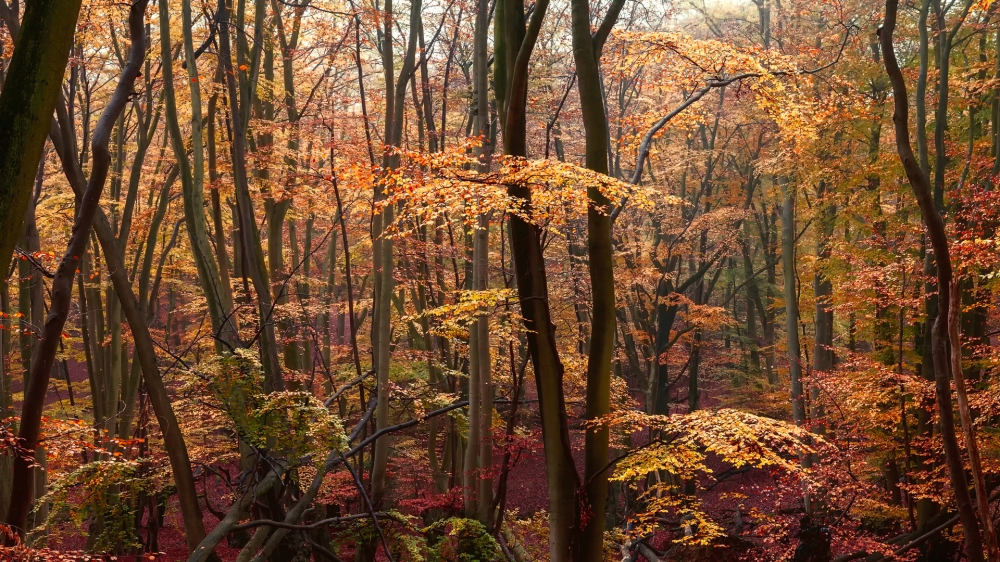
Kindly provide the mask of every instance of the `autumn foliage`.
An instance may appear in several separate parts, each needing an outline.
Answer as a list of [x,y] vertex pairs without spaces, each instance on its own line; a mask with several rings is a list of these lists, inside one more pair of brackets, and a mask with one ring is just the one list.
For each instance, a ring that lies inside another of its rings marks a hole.
[[[659,2],[557,0],[300,0],[83,1],[53,115],[32,124],[46,140],[42,155],[0,161],[0,223],[16,240],[0,302],[0,560],[357,560],[447,561],[960,560],[1000,562],[993,514],[1000,494],[1000,351],[1000,19],[991,0]],[[13,61],[39,48],[32,38],[57,29],[16,2],[0,2],[0,95],[42,73]],[[0,123],[18,121],[0,97]]]

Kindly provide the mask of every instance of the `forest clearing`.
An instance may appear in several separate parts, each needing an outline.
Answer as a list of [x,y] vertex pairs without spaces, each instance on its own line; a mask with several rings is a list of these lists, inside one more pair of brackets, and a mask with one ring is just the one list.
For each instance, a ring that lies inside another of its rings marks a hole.
[[0,561],[454,562],[941,561],[1000,562],[1000,9],[989,0],[91,0],[0,0],[0,255],[11,259],[0,295]]

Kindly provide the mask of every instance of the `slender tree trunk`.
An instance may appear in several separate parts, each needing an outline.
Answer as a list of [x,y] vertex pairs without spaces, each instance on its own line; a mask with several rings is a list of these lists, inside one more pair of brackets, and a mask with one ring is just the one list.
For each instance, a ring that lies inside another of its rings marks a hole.
[[[795,214],[794,210],[795,192],[785,178],[780,178],[784,199],[781,215],[782,231],[782,262],[786,319],[786,334],[788,351],[792,412],[793,420],[796,426],[803,426],[806,422],[806,411],[802,380],[802,364],[798,318],[799,312],[795,278]],[[807,491],[804,497],[806,513],[811,512],[810,496]],[[805,468],[811,465],[811,458],[807,455],[802,458],[802,464]]]
[[795,237],[794,192],[786,183],[783,187],[784,195],[781,217],[782,223],[782,264],[784,283],[784,292],[786,316],[786,333],[789,363],[789,373],[791,389],[792,413],[795,424],[801,426],[805,421],[805,410],[802,383],[802,366],[801,353],[798,336],[798,301],[795,282]]
[[[489,510],[493,503],[492,462],[493,442],[492,438],[493,400],[492,366],[489,319],[486,310],[482,310],[473,327],[476,336],[474,353],[475,363],[469,367],[477,373],[479,408],[478,441],[470,443],[470,449],[478,449],[478,483],[477,498],[479,502],[476,517],[487,527],[492,525],[494,514]],[[473,63],[476,103],[476,134],[484,140],[479,150],[480,172],[488,172],[493,148],[490,144],[489,66],[488,55],[489,17],[489,1],[478,0],[476,13]],[[484,291],[489,288],[489,239],[490,217],[482,214],[478,219],[477,228],[473,235],[473,290]],[[471,469],[467,463],[466,472]]]
[[[578,495],[581,483],[573,461],[562,385],[564,369],[558,353],[548,299],[548,288],[540,227],[515,215],[509,218],[509,236],[522,317],[528,330],[526,337],[536,382],[545,454],[549,497],[549,541],[550,559],[554,562],[570,561],[579,530]],[[504,153],[511,156],[527,157],[526,134],[526,120],[529,62],[549,0],[539,0],[534,7],[527,26],[523,0],[499,0],[496,7],[494,42],[494,87],[503,135]],[[510,184],[507,194],[520,201],[528,212],[531,208],[531,193],[526,185]]]
[[948,335],[952,376],[954,380],[961,422],[976,498],[979,517],[986,544],[987,557],[990,562],[997,562],[1000,558],[1000,553],[992,519],[976,434],[969,403],[962,365],[962,349],[960,332],[962,291],[959,282],[955,281],[951,284],[949,296]]
[[[90,180],[79,203],[69,244],[53,279],[51,307],[42,332],[42,338],[33,355],[30,376],[25,392],[18,438],[25,449],[33,449],[38,445],[41,416],[58,345],[71,303],[74,277],[89,240],[90,231],[111,163],[111,155],[108,147],[114,123],[123,111],[134,82],[140,72],[146,49],[144,17],[147,0],[140,0],[130,8],[130,32],[133,42],[129,62],[108,104],[102,113],[92,141],[93,162]],[[25,455],[18,455],[14,462],[13,491],[6,521],[18,535],[23,535],[32,501],[33,485],[32,459]],[[3,95],[0,93],[0,118],[3,114]],[[28,29],[26,25],[20,38],[28,37]],[[42,118],[43,123],[52,121],[47,115]]]
[[[757,315],[759,311],[758,305],[761,301],[759,289],[754,274],[753,263],[748,246],[749,242],[745,239],[741,244],[743,263],[747,294],[746,301],[747,335],[750,359],[751,372],[758,375],[761,373],[760,346]],[[749,238],[749,221],[744,226],[744,233],[747,239]],[[767,380],[772,386],[777,381]],[[761,318],[765,317],[761,313]]]
[[[44,293],[45,289],[41,271],[33,260],[22,257],[18,262],[19,276],[19,312],[21,316],[20,345],[25,389],[29,384],[30,363],[34,352],[38,347],[40,335],[38,331],[44,323],[45,313]],[[30,256],[35,256],[40,250],[40,242],[36,219],[36,206],[40,196],[43,179],[45,156],[44,151],[39,163],[34,186],[25,216],[22,250]],[[35,460],[39,466],[33,468],[34,488],[34,498],[41,498],[47,490],[46,450],[42,447],[35,447]],[[38,532],[35,528],[44,524],[48,514],[47,505],[37,505],[29,517],[28,528],[31,533],[31,543],[37,544]]]
[[[587,241],[592,300],[591,329],[587,371],[586,420],[598,420],[610,411],[610,380],[616,328],[616,307],[612,240],[611,203],[595,186],[588,186]],[[571,5],[572,36],[582,114],[586,135],[586,168],[602,174],[609,174],[609,144],[607,118],[599,66],[604,37],[614,24],[622,3],[614,2],[596,38],[591,32],[590,6],[586,0],[572,0]],[[588,428],[585,434],[585,462],[583,491],[589,512],[575,547],[574,560],[581,562],[603,560],[603,547],[606,504],[608,490],[609,428]]]
[[[834,319],[832,307],[832,298],[833,294],[832,283],[823,270],[831,255],[830,239],[833,235],[834,224],[837,210],[833,201],[822,201],[820,212],[820,230],[817,251],[818,261],[814,279],[815,315],[815,328],[813,362],[813,371],[818,374],[832,371],[834,364],[833,337]],[[824,414],[820,405],[818,386],[814,386],[811,395],[811,402],[813,406],[812,418],[816,421],[822,420]],[[826,185],[821,181],[818,196],[822,199]],[[818,433],[824,433],[824,428],[821,424],[813,428]]]
[[[165,2],[159,8],[162,69],[166,106],[166,124],[179,169],[183,193],[184,213],[190,245],[208,307],[214,333],[220,338],[216,340],[217,351],[223,351],[223,342],[236,342],[236,331],[230,316],[233,305],[229,287],[223,285],[210,245],[204,207],[204,150],[202,110],[200,92],[200,78],[196,62],[192,34],[191,2],[186,0],[181,3],[184,52],[191,99],[191,128],[188,134],[181,133],[174,84],[172,47],[170,36],[170,13]],[[187,142],[190,138],[191,156],[189,160]]]
[[251,279],[257,299],[260,327],[258,337],[264,369],[266,391],[284,391],[284,382],[278,357],[273,318],[274,308],[260,244],[260,240],[249,191],[246,156],[247,152],[246,142],[247,122],[249,115],[250,94],[246,90],[255,91],[263,39],[264,0],[255,0],[255,20],[254,47],[247,71],[239,71],[241,87],[237,88],[236,73],[233,69],[229,26],[230,16],[226,0],[220,0],[217,17],[219,29],[220,51],[225,70],[233,132],[232,159],[239,219],[242,254],[246,267],[244,273]]
[[908,113],[909,107],[904,77],[898,65],[893,44],[893,34],[896,25],[898,0],[886,0],[885,19],[879,35],[884,64],[893,89],[894,109],[893,118],[897,151],[907,177],[919,205],[936,260],[939,298],[938,302],[939,312],[932,331],[936,394],[944,452],[957,508],[965,537],[966,553],[972,562],[983,561],[983,543],[976,515],[968,489],[961,453],[956,440],[947,353],[948,331],[945,326],[949,302],[948,295],[952,274],[948,243],[943,222],[935,202],[929,182],[914,154],[909,139]]

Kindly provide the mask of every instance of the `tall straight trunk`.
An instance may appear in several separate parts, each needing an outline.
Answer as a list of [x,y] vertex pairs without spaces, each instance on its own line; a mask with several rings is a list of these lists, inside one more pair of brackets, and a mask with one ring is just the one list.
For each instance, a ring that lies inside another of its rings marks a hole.
[[947,235],[928,178],[921,169],[910,144],[908,118],[909,107],[904,77],[898,65],[893,44],[898,8],[898,0],[886,0],[885,19],[879,34],[884,64],[893,89],[894,107],[893,119],[898,155],[918,203],[936,261],[938,288],[938,315],[931,334],[933,341],[933,358],[936,394],[943,446],[950,479],[965,539],[966,554],[972,562],[980,562],[984,559],[982,536],[969,492],[963,459],[956,439],[949,372],[947,323],[952,272]]
[[[492,469],[492,446],[493,392],[492,380],[489,319],[484,308],[470,329],[470,436],[465,461],[465,474],[474,476],[467,486],[468,491],[475,495],[475,502],[467,503],[467,515],[475,517],[488,527],[492,524],[493,514],[489,511],[493,502]],[[489,172],[492,147],[488,144],[490,136],[490,108],[488,98],[488,64],[489,4],[486,0],[478,0],[476,10],[473,65],[475,134],[484,140],[479,150],[479,172]],[[489,236],[490,216],[481,214],[472,235],[472,290],[483,291],[489,289]],[[429,113],[428,123],[433,127],[433,114]]]
[[[96,343],[94,313],[92,306],[93,290],[87,288],[86,283],[90,279],[92,268],[92,260],[89,252],[85,252],[81,260],[80,272],[77,277],[78,291],[78,304],[80,312],[80,322],[89,384],[92,397],[98,397],[102,395],[98,373],[96,351],[100,346]],[[94,419],[95,427],[99,420],[104,419],[103,400],[92,399],[92,411]]]
[[688,370],[688,394],[687,399],[689,412],[693,412],[700,409],[700,399],[699,376],[701,361],[701,349],[704,335],[702,329],[695,329],[692,333],[690,356]]
[[[251,95],[256,88],[262,48],[265,5],[264,0],[255,0],[255,24],[253,50],[245,70],[238,73],[240,81],[239,87],[233,65],[230,36],[230,14],[226,0],[220,0],[217,12],[221,57],[224,65],[233,133],[232,144],[232,163],[238,212],[241,247],[245,268],[244,274],[250,278],[257,300],[260,328],[259,341],[267,391],[285,390],[277,348],[273,319],[273,307],[268,278],[250,194],[247,173],[247,133]],[[241,60],[245,58],[244,54],[238,54]]]
[[[88,243],[91,229],[111,163],[111,155],[108,147],[113,126],[124,108],[141,68],[146,48],[144,17],[147,0],[140,0],[130,8],[129,26],[133,44],[130,50],[130,59],[110,100],[101,115],[92,142],[92,172],[86,189],[79,201],[70,241],[53,279],[51,305],[42,333],[42,338],[33,354],[29,381],[25,388],[18,439],[26,450],[34,449],[38,444],[41,416],[57,349],[70,308],[74,278]],[[22,538],[31,506],[34,480],[31,455],[19,454],[14,462],[13,489],[6,521]],[[0,93],[0,112],[3,107],[3,97]],[[52,122],[47,114],[42,122]],[[21,36],[23,40],[27,33],[26,27]]]
[[[513,214],[509,220],[509,236],[522,317],[528,331],[525,336],[534,371],[541,419],[549,498],[549,541],[550,559],[554,562],[571,560],[575,540],[579,532],[578,493],[581,483],[573,461],[562,385],[564,369],[559,357],[549,305],[545,262],[541,242],[541,228]],[[496,7],[494,42],[494,86],[502,131],[504,153],[511,156],[527,157],[526,120],[529,62],[548,6],[548,0],[536,1],[527,26],[523,0],[499,0]],[[508,195],[520,201],[526,210],[531,210],[531,191],[525,184],[509,184]]]
[[[741,244],[743,263],[747,294],[746,307],[747,335],[750,359],[751,372],[757,375],[761,374],[760,346],[757,315],[761,311],[758,305],[762,303],[758,285],[754,276],[753,263],[747,241],[745,239]],[[750,226],[748,220],[744,224],[744,235],[749,239]],[[767,381],[773,385],[777,381],[769,380]],[[765,317],[762,312],[761,317]]]
[[[472,328],[476,334],[475,347],[476,369],[478,373],[479,422],[479,442],[470,442],[470,449],[478,447],[478,485],[477,498],[479,502],[476,517],[488,527],[492,522],[493,515],[489,509],[493,501],[492,468],[492,456],[493,386],[492,382],[489,319],[484,309]],[[473,282],[475,290],[484,291],[489,288],[489,217],[485,215],[479,218],[478,228],[474,235],[473,268],[474,277]],[[466,466],[467,473],[471,467]]]
[[[386,206],[373,222],[373,232],[380,237],[374,241],[375,266],[378,270],[376,278],[372,337],[378,390],[376,414],[376,431],[389,427],[389,376],[391,340],[390,314],[394,285],[393,273],[394,261],[392,240],[385,235],[394,219],[393,206]],[[385,5],[386,17],[382,33],[383,68],[385,77],[386,95],[385,138],[387,147],[400,147],[402,139],[406,87],[415,68],[417,37],[420,27],[422,4],[421,0],[416,0],[410,5],[409,33],[402,66],[397,78],[394,74],[392,38],[392,1],[388,0]],[[389,447],[389,436],[382,436],[375,442],[371,484],[373,505],[380,506],[384,498]],[[393,170],[399,167],[399,156],[387,151],[383,156],[383,169]],[[379,181],[376,185],[375,199],[380,202],[387,196],[385,184]]]
[[786,319],[786,333],[788,352],[792,410],[793,420],[797,426],[803,425],[806,419],[802,380],[802,364],[798,325],[798,301],[795,280],[795,234],[794,193],[793,188],[786,183],[782,187],[784,198],[781,215],[782,231],[782,262]]
[[[216,128],[219,91],[215,90],[209,100],[206,120],[208,168],[211,193],[210,198],[211,202],[212,220],[214,239],[215,257],[218,267],[221,285],[229,296],[229,302],[233,302],[230,272],[230,261],[227,247],[228,243],[222,213],[222,205],[219,184],[220,176],[217,165]],[[224,66],[220,61],[215,76],[215,83],[221,89],[224,85]],[[234,330],[238,330],[238,319],[235,309],[230,314],[230,321]]]
[[[325,282],[321,293],[323,308],[323,312],[319,320],[323,330],[322,350],[316,350],[322,354],[325,365],[330,365],[331,357],[331,341],[334,316],[331,311],[333,303],[339,293],[337,282],[337,238],[335,235],[329,242],[324,262],[325,268]],[[345,258],[349,250],[348,241],[345,235],[344,240],[345,247]],[[342,329],[338,329],[336,338],[339,344],[342,340],[341,335]],[[345,219],[338,210],[338,222],[343,222]]]
[[665,301],[666,297],[674,291],[673,283],[668,279],[662,278],[657,286],[656,297],[656,330],[652,358],[653,378],[655,387],[653,408],[650,412],[660,415],[665,415],[669,413],[669,393],[671,386],[667,357],[670,345],[670,331],[675,321],[678,308],[674,305],[668,305]]
[[[802,380],[802,361],[799,337],[799,325],[798,320],[799,310],[795,271],[795,193],[786,178],[780,178],[784,199],[781,213],[782,235],[782,261],[786,322],[786,336],[788,352],[792,413],[794,424],[800,427],[806,423],[806,411]],[[806,513],[810,513],[812,509],[810,493],[806,491],[804,499]],[[812,465],[811,455],[804,455],[802,459],[802,467],[808,467]]]
[[103,420],[103,429],[113,435],[116,430],[116,423],[117,415],[121,410],[119,403],[121,395],[122,379],[122,361],[123,357],[122,342],[122,322],[120,308],[112,286],[105,290],[106,315],[105,320],[109,334],[105,371],[105,411],[113,415],[108,419]]
[[[832,238],[837,210],[834,201],[822,201],[820,213],[820,231],[817,246],[817,254],[819,261],[814,275],[815,325],[813,364],[813,373],[823,373],[831,371],[834,366],[833,336],[834,320],[832,305],[833,290],[831,281],[822,269],[831,256],[830,238]],[[812,417],[817,421],[824,415],[819,404],[819,388],[814,385],[811,396],[811,402],[814,408]],[[821,199],[826,185],[821,182],[818,195]],[[823,425],[814,428],[817,433],[823,433]]]
[[[581,286],[582,276],[581,268],[587,262],[586,247],[581,240],[581,230],[578,226],[579,222],[574,220],[567,227],[567,233],[568,265],[570,281],[573,293],[579,296],[574,301],[574,309],[578,330],[578,353],[589,356],[590,344],[590,334],[588,328],[591,324],[590,311],[583,293],[585,289]],[[556,151],[558,156],[561,151]]]
[[[109,435],[117,435],[118,413],[122,411],[122,392],[123,381],[127,382],[127,376],[122,376],[123,360],[127,365],[127,357],[122,344],[122,323],[120,306],[116,299],[113,287],[108,287],[105,291],[105,301],[107,305],[107,321],[110,334],[108,360],[108,391],[106,397],[107,411],[116,413],[116,417],[104,421],[105,429]],[[112,164],[109,190],[112,199],[121,204],[121,186],[122,154],[124,150],[124,112],[118,117],[113,139],[115,157]],[[119,212],[122,208],[116,205],[110,211],[112,228],[116,231],[120,231],[123,217]]]
[[[271,174],[269,166],[257,166],[253,171],[253,175],[264,188],[265,200],[265,221],[267,225],[267,257],[272,299],[278,308],[290,303],[290,282],[285,262],[284,249],[284,234],[287,212],[291,208],[292,199],[276,200],[271,189]],[[264,123],[273,123],[275,119],[275,109],[273,99],[269,96],[262,99],[255,89],[252,95],[253,111]],[[293,372],[300,370],[298,344],[296,338],[287,338],[283,346],[282,354],[283,366]],[[262,69],[265,83],[274,83],[274,41],[269,36],[263,49]],[[273,134],[269,128],[264,128],[256,137],[256,150],[264,154],[271,153],[273,144]],[[274,321],[275,329],[282,334],[287,334],[291,326],[287,314],[279,314]],[[296,379],[291,380],[292,389],[298,390],[299,385]],[[294,230],[291,226],[290,236]]]
[[[436,441],[440,426],[436,418],[429,421],[430,438],[435,439],[435,450],[431,458],[435,461],[431,466],[435,473],[435,489],[438,493],[442,493],[448,489],[449,472],[451,455],[451,451],[454,441],[450,432],[454,427],[454,421],[450,419],[444,423],[445,431],[443,435],[444,449],[440,462],[437,463]],[[432,383],[439,392],[448,392],[448,379],[440,365],[447,363],[447,339],[439,336],[431,336],[430,348],[436,352],[428,359],[431,366]],[[444,260],[439,252],[434,252],[434,278],[432,282],[428,271],[428,294],[432,295],[432,299],[438,306],[445,302]],[[443,247],[443,218],[437,218],[433,227],[434,236],[433,247]]]
[[[315,214],[310,214],[305,223],[304,244],[302,266],[303,276],[305,281],[297,285],[297,295],[306,302],[311,302],[311,287],[309,281],[311,273],[313,246],[313,238]],[[314,356],[313,338],[309,338],[304,342],[300,364],[304,370],[312,371],[316,363]],[[311,325],[308,314],[304,313],[303,321],[308,325]]]
[[15,46],[0,94],[0,154],[4,155],[0,168],[0,234],[0,256],[11,256],[32,191],[32,186],[43,150],[49,123],[59,95],[81,4],[81,0],[40,0],[27,3],[22,21],[16,24],[16,15],[6,22],[12,36],[16,35]]
[[[468,397],[469,402],[468,419],[468,443],[465,451],[463,480],[465,516],[469,518],[475,518],[479,510],[478,496],[480,471],[484,467],[480,466],[480,442],[482,438],[482,423],[483,419],[481,394],[483,389],[481,381],[482,374],[483,346],[479,343],[483,336],[479,327],[478,317],[469,328],[469,360]],[[477,256],[474,247],[472,260],[478,266]],[[472,279],[473,283],[472,290],[479,290],[475,282],[479,279]],[[487,356],[489,341],[487,332],[485,344]],[[478,231],[472,235],[478,238]],[[474,264],[473,269],[477,269]]]
[[[372,219],[374,285],[373,290],[373,312],[371,332],[372,350],[372,367],[376,375],[376,427],[388,427],[388,393],[391,328],[390,324],[391,298],[394,286],[393,271],[392,240],[383,235],[393,220],[393,207],[388,205]],[[392,147],[395,106],[395,89],[406,84],[395,84],[393,41],[393,1],[386,0],[384,7],[384,19],[381,37],[381,46],[385,94],[385,117],[384,142]],[[382,437],[374,445],[371,479],[371,493],[374,506],[380,507],[384,496],[389,441],[388,437]],[[358,549],[358,560],[374,560],[376,545],[374,536],[369,543]],[[376,181],[374,189],[374,201],[383,201],[387,196],[384,185]],[[383,166],[387,167],[389,157],[386,152],[383,156]],[[349,320],[353,327],[354,318]]]
[[[31,260],[21,259],[18,266],[20,277],[19,311],[21,315],[22,326],[20,333],[21,354],[24,373],[24,387],[28,387],[31,358],[39,343],[39,335],[37,331],[44,323],[45,309],[44,296],[45,286],[40,269]],[[30,255],[36,255],[40,250],[40,242],[36,219],[36,206],[42,189],[45,155],[44,151],[40,160],[34,186],[24,221],[24,232],[22,249]],[[35,447],[35,457],[38,467],[33,467],[34,488],[34,498],[42,497],[47,491],[46,450],[42,447]],[[28,526],[29,531],[45,523],[48,515],[47,504],[39,504],[29,517]],[[39,534],[35,531],[31,533],[33,543],[37,540]]]

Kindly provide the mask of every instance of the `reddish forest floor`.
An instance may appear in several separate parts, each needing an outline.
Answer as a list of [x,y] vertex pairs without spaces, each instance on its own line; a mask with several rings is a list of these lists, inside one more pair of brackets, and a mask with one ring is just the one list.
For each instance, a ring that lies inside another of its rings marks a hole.
[[[755,547],[768,546],[771,551],[790,551],[796,542],[786,533],[774,533],[774,526],[758,526],[746,515],[756,510],[766,513],[774,513],[794,506],[801,497],[795,488],[787,489],[787,484],[776,479],[776,474],[764,469],[736,470],[719,462],[709,462],[720,482],[710,477],[700,483],[708,490],[703,495],[702,508],[717,520],[734,528],[736,511],[739,507],[743,515],[743,536],[749,539],[731,549],[715,550],[694,556],[697,560],[758,559],[753,554]],[[548,502],[544,459],[538,434],[534,443],[527,443],[516,465],[512,468],[508,482],[507,508],[522,520],[538,512],[547,510]],[[178,561],[187,559],[187,551],[177,499],[174,495],[169,501],[162,528],[158,534],[159,553],[153,556],[145,554],[140,557],[118,556],[118,560],[147,560]],[[400,471],[401,483],[397,489],[401,511],[414,511],[407,506],[434,503],[430,474],[416,474]],[[52,549],[74,551],[84,549],[85,536],[67,528],[48,546]],[[227,509],[230,501],[225,484],[219,483],[207,487],[208,498],[216,511]],[[577,458],[578,471],[582,472],[583,434],[576,419],[571,434]],[[66,384],[64,380],[52,380],[49,402],[66,399]],[[649,538],[649,544],[663,552],[669,548],[672,538],[668,532]],[[240,549],[230,549],[224,540],[215,550],[225,562],[234,561]],[[87,381],[83,365],[71,365],[71,380],[77,383]],[[205,508],[203,516],[206,529],[211,530],[220,520]],[[499,448],[494,451],[495,473],[500,471],[503,451]],[[424,440],[423,427],[410,431],[409,436]],[[633,436],[634,445],[642,444],[647,437],[641,433]],[[148,514],[143,518],[142,539],[146,541]],[[707,406],[713,406],[713,401],[707,392],[701,401]],[[206,480],[198,478],[198,491],[203,493]],[[346,546],[339,554],[346,559],[352,554]],[[407,502],[415,495],[421,496],[428,501]],[[534,399],[534,389],[530,388],[527,399]],[[447,498],[437,498],[439,502],[448,503]]]

